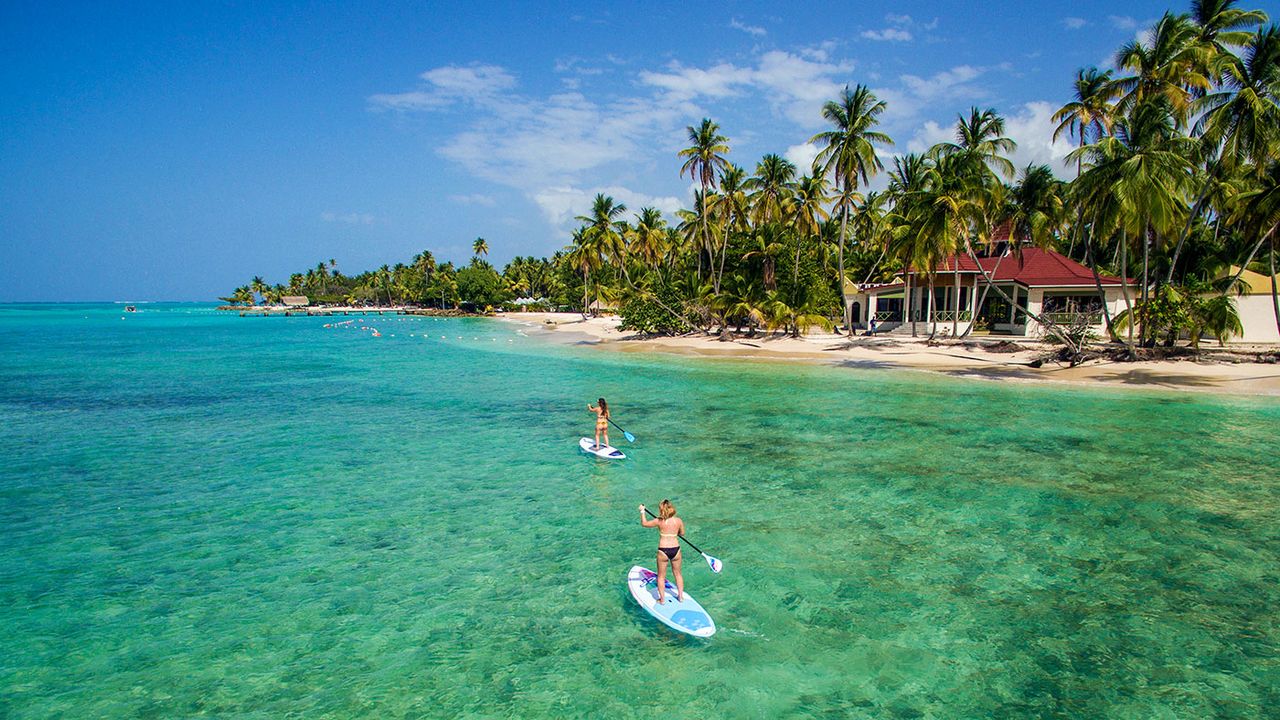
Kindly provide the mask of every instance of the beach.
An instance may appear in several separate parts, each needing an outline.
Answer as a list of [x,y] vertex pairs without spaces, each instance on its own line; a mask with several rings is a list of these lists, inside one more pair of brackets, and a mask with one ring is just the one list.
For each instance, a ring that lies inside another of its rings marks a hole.
[[[775,335],[750,338],[738,333],[733,341],[722,341],[716,336],[703,334],[663,337],[642,337],[620,329],[617,316],[584,317],[578,313],[504,313],[503,319],[529,325],[554,335],[592,342],[604,349],[628,352],[657,352],[699,357],[748,359],[868,368],[880,367],[926,371],[954,376],[997,380],[1064,383],[1088,386],[1153,388],[1231,394],[1280,396],[1280,364],[1251,362],[1256,352],[1275,352],[1275,346],[1227,346],[1239,353],[1235,362],[1207,360],[1124,361],[1092,360],[1073,368],[1052,360],[1034,368],[1030,364],[1055,348],[1023,337],[976,336],[966,341],[940,341],[931,344],[924,335],[916,338],[902,335],[848,338],[830,333],[817,333],[798,338]],[[997,352],[986,348],[1002,341],[1014,341],[1022,350]]]

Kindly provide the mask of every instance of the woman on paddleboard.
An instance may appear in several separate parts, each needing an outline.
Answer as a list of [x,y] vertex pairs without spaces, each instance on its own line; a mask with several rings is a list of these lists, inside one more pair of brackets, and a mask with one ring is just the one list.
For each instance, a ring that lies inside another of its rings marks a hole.
[[588,409],[597,414],[595,430],[595,447],[592,449],[599,449],[601,446],[601,438],[602,432],[604,437],[604,445],[609,445],[608,430],[608,425],[610,416],[608,406],[605,398],[601,397],[598,400],[598,406],[588,405]]
[[677,592],[677,602],[683,602],[683,580],[681,572],[681,549],[679,538],[684,535],[685,526],[682,520],[676,514],[676,508],[667,498],[660,502],[657,518],[652,519],[646,518],[646,508],[643,504],[639,506],[642,527],[658,527],[660,535],[657,557],[657,580],[658,604],[664,602],[664,594],[667,566],[669,562],[674,575]]

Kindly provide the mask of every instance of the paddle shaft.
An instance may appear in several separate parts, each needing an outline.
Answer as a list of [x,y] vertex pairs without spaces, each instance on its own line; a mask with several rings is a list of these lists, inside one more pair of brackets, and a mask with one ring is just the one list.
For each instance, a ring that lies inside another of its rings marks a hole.
[[[695,545],[681,534],[678,537],[686,543],[690,545],[691,548],[703,555],[706,556],[706,553],[702,551]],[[657,515],[654,515],[646,506],[645,511],[650,517],[657,519]]]
[[626,431],[622,428],[611,418],[607,418],[610,424],[611,424],[624,434],[625,437],[630,441],[635,441],[631,434]]

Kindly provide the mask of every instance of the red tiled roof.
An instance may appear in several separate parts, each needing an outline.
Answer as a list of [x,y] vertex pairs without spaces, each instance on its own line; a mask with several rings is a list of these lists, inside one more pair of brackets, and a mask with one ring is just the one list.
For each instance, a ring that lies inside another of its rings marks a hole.
[[[1093,272],[1087,267],[1055,251],[1029,247],[1023,249],[1020,259],[1012,254],[1001,257],[978,258],[982,268],[995,282],[1015,282],[1028,287],[1095,285]],[[979,269],[969,256],[950,257],[940,263],[936,273],[954,273],[958,268],[959,273],[979,274]],[[1101,274],[1101,285],[1114,286],[1123,284],[1119,278]]]

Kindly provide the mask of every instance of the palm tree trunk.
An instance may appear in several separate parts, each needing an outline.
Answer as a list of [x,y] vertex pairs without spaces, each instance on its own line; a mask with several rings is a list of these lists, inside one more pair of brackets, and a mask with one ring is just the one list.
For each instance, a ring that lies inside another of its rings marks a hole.
[[[1000,287],[994,284],[992,276],[988,274],[986,270],[982,268],[971,246],[966,242],[966,248],[968,255],[977,267],[985,282],[999,294],[1012,309],[1013,316],[1012,320],[1016,323],[1016,315],[1019,310],[1015,301]],[[1034,320],[1050,332],[1055,335],[1075,354],[1079,354],[1079,349],[1068,336],[1045,322],[1040,315],[1032,313],[1028,310],[1021,310],[1026,317]]]
[[1144,348],[1147,344],[1147,333],[1148,329],[1147,318],[1150,314],[1150,302],[1151,296],[1149,286],[1149,253],[1151,242],[1151,229],[1149,225],[1143,236],[1143,274],[1142,301],[1143,311],[1140,315],[1141,326],[1139,334],[1141,342]]
[[795,259],[793,267],[793,287],[792,291],[795,292],[795,290],[798,285],[798,267],[800,258],[803,235],[803,233],[797,232],[796,239],[796,246]]
[[959,259],[958,253],[955,258],[954,279],[954,298],[953,319],[952,338],[954,339],[958,334],[958,319],[960,300]]
[[1185,227],[1179,239],[1171,258],[1169,268],[1165,278],[1165,284],[1171,284],[1178,259],[1195,221],[1203,211],[1204,206],[1207,202],[1213,175],[1206,179],[1205,185],[1200,194],[1190,213]]
[[721,255],[718,272],[715,281],[715,291],[719,293],[724,271],[725,259],[727,255],[727,248],[730,231],[732,224],[732,217],[731,213],[729,217],[726,221],[726,228],[724,232],[721,251]]
[[1120,235],[1119,248],[1121,277],[1122,281],[1122,292],[1126,305],[1126,309],[1129,321],[1128,324],[1128,340],[1126,344],[1132,353],[1133,343],[1133,334],[1135,323],[1133,308],[1127,289],[1127,282],[1123,282],[1127,279],[1127,234],[1123,232]]
[[584,319],[588,317],[588,271],[584,265],[583,272],[584,291],[582,312]]
[[[1105,292],[1102,286],[1100,275],[1097,269],[1092,250],[1092,242],[1088,239],[1083,239],[1086,264],[1090,267],[1095,281],[1095,285],[1102,303],[1102,308],[1106,330],[1113,341],[1120,340],[1114,329],[1106,298]],[[1122,273],[1121,279],[1122,285],[1126,279]],[[1096,214],[1094,226],[1096,227]]]
[[[977,314],[983,306],[991,288],[991,283],[984,285],[981,297],[977,298],[972,307],[973,308],[969,325],[962,337],[968,337],[972,331],[976,322]],[[996,275],[1005,255],[1001,255],[993,267],[991,273],[992,279]],[[975,281],[974,291],[975,295],[977,291],[977,286]]]
[[1272,243],[1269,250],[1269,260],[1271,280],[1271,291],[1273,303],[1273,309],[1276,320],[1278,333],[1280,333],[1280,294],[1277,290],[1277,282],[1275,260],[1275,244]]
[[911,285],[911,273],[904,271],[904,279],[905,283],[904,290],[904,313],[903,322],[910,322],[912,336],[916,337],[916,326],[914,318],[911,312],[911,294],[912,290]]
[[850,310],[845,285],[844,262],[844,250],[845,234],[847,230],[848,210],[847,206],[842,210],[841,230],[839,240],[839,257],[838,264],[839,280],[842,302],[842,312],[848,337],[853,338],[853,333],[850,316]]
[[935,312],[934,307],[934,278],[931,274],[928,278],[928,294],[926,306],[926,326],[929,331],[929,339],[932,340],[936,333],[937,328],[934,316]]
[[1271,226],[1272,227],[1255,245],[1246,259],[1223,292],[1224,295],[1237,283],[1247,267],[1253,260],[1261,246],[1270,238],[1280,224]]

